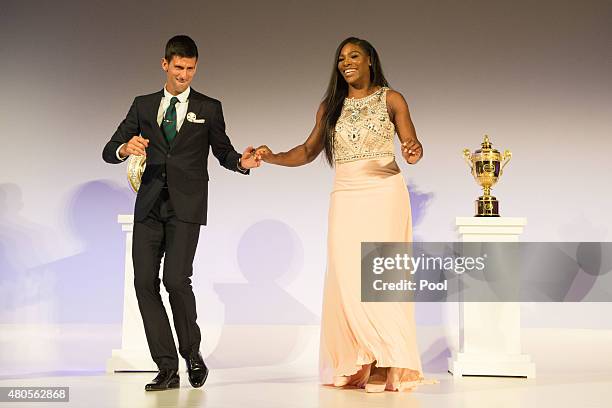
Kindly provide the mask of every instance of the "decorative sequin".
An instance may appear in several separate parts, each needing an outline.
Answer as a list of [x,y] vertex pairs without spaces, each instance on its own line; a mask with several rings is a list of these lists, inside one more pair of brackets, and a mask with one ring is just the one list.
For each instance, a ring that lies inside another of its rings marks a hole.
[[387,87],[383,87],[374,93],[364,98],[345,98],[344,105],[335,127],[334,140],[334,158],[336,163],[343,163],[358,160],[394,156],[393,138],[395,133],[395,127],[388,115],[386,100]]

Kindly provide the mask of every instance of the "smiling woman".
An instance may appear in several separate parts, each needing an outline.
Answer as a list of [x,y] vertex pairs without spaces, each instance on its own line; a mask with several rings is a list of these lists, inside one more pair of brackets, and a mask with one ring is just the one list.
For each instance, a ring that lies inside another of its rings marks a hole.
[[332,74],[326,94],[317,112],[315,125],[307,141],[286,152],[274,154],[266,145],[256,149],[265,162],[286,166],[299,166],[310,162],[324,151],[327,161],[337,169],[329,211],[328,256],[321,329],[320,363],[322,382],[340,387],[347,386],[363,387],[368,392],[411,389],[425,382],[416,341],[413,303],[361,303],[360,275],[361,241],[398,242],[411,241],[412,233],[409,196],[405,183],[395,159],[393,139],[396,131],[402,143],[404,157],[409,164],[415,164],[422,157],[423,151],[414,129],[405,100],[398,92],[391,90],[384,76],[377,52],[368,41],[352,37],[341,42],[335,53]]
[[334,61],[337,66],[333,70],[324,101],[327,108],[323,117],[323,123],[325,131],[325,157],[332,166],[334,162],[334,145],[333,138],[336,124],[341,114],[345,98],[357,98],[364,97],[383,87],[389,87],[388,83],[384,76],[378,53],[368,41],[352,37],[344,40],[337,48]]

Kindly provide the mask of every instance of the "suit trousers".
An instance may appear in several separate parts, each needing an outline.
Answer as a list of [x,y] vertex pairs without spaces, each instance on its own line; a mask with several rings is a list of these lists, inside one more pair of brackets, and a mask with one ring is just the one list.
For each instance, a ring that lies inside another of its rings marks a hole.
[[158,368],[178,369],[178,358],[169,320],[160,295],[160,281],[159,274],[162,257],[164,261],[162,282],[168,293],[175,329],[178,339],[180,355],[185,359],[191,354],[199,351],[201,336],[200,330],[196,322],[197,317],[195,299],[191,284],[191,277],[193,273],[193,261],[199,237],[200,225],[181,221],[176,217],[167,189],[163,189],[151,211],[143,221],[134,223],[132,252],[133,258],[135,290],[149,348],[152,357]]

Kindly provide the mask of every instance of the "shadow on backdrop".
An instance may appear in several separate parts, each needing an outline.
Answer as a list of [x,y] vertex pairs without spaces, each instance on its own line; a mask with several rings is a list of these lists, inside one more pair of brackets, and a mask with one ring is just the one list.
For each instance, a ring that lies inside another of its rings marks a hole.
[[33,323],[47,320],[49,316],[46,303],[52,296],[52,288],[47,277],[34,272],[30,269],[48,260],[48,247],[45,243],[45,238],[53,235],[47,227],[32,222],[21,214],[24,207],[22,190],[18,185],[11,183],[0,184],[0,323]]
[[414,231],[419,225],[425,217],[428,208],[434,198],[434,193],[429,193],[421,192],[416,184],[411,181],[407,184],[410,200],[413,234],[413,241],[418,242],[424,239],[414,232]]
[[32,271],[40,275],[48,276],[52,283],[53,305],[55,313],[55,323],[83,323],[88,324],[111,323],[120,323],[122,319],[125,244],[123,232],[117,222],[117,215],[132,212],[134,196],[128,189],[109,181],[97,180],[79,185],[70,196],[66,205],[66,218],[71,231],[82,244],[83,250],[77,254],[36,267]]
[[[283,288],[296,278],[303,266],[304,251],[302,243],[294,230],[284,223],[276,220],[263,220],[248,228],[240,240],[237,250],[238,265],[247,282],[243,283],[215,283],[214,288],[225,307],[224,327],[217,347],[208,359],[214,367],[231,367],[269,365],[285,361],[300,351],[300,330],[296,326],[319,324],[319,318]],[[249,335],[249,347],[245,347],[244,338],[239,337],[245,333]],[[250,325],[257,327],[249,330]]]
[[451,348],[449,343],[445,337],[441,337],[431,344],[427,350],[421,351],[421,358],[423,371],[427,373],[446,373],[448,370],[448,358],[451,357]]

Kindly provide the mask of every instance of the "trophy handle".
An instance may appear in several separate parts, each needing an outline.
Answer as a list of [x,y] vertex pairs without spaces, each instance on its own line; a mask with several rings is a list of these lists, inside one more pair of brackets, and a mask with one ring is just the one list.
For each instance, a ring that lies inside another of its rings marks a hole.
[[470,150],[466,148],[466,149],[463,150],[463,156],[466,162],[470,168],[472,172],[472,175],[474,172],[474,166],[472,161],[471,160],[471,154]]
[[504,167],[507,165],[510,160],[512,156],[512,154],[509,150],[505,150],[503,156],[503,163],[500,170],[500,177],[503,172]]

